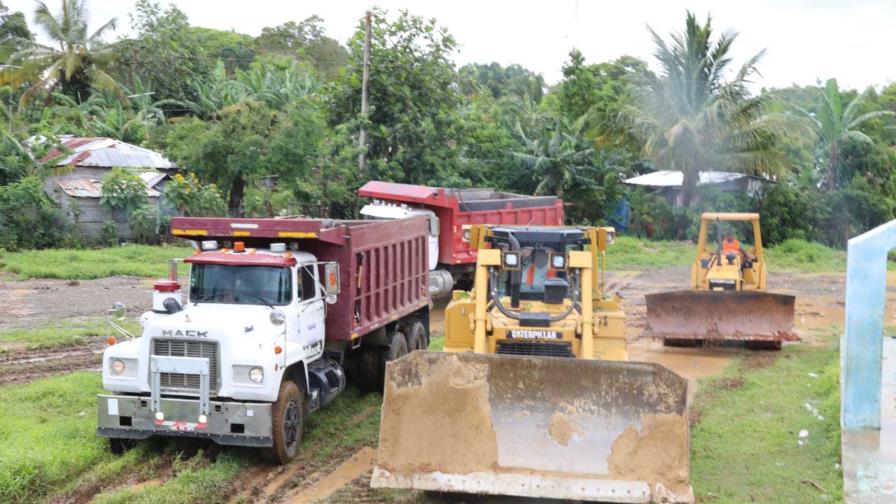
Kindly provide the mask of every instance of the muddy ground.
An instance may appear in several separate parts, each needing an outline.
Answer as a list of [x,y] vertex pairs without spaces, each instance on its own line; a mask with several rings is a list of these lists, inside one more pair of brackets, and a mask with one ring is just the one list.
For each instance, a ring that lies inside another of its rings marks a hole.
[[[95,319],[103,316],[113,302],[120,301],[127,305],[129,314],[135,316],[150,307],[151,279],[120,277],[75,282],[51,280],[17,281],[0,277],[0,331],[37,328],[63,320]],[[367,485],[373,461],[372,448],[359,446],[354,449],[337,451],[324,466],[299,460],[283,468],[260,466],[244,474],[234,499],[256,502],[380,502],[382,495],[370,491]],[[661,343],[641,336],[646,324],[644,294],[685,288],[690,271],[682,267],[670,267],[647,272],[612,272],[607,276],[607,290],[623,297],[627,318],[627,334],[631,359],[657,362],[690,379],[691,396],[696,389],[697,379],[721,373],[736,354],[747,351],[740,348],[664,348]],[[813,333],[819,330],[837,333],[843,321],[845,276],[838,274],[787,274],[775,274],[769,281],[771,291],[797,295],[796,327],[805,344],[816,344]],[[98,369],[103,345],[99,337],[95,342],[80,347],[49,351],[23,351],[0,354],[0,385],[26,382],[37,378],[79,369]],[[443,305],[438,305],[432,319],[432,332],[441,332],[444,322]],[[425,501],[425,497],[415,495],[409,498],[414,502]],[[896,293],[891,289],[887,296],[896,300]],[[377,410],[362,412],[367,415],[380,414]],[[896,286],[896,275],[889,284]]]

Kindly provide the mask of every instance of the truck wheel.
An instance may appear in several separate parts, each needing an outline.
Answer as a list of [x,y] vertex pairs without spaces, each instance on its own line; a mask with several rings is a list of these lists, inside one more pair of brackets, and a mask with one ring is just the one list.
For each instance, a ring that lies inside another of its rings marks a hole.
[[426,331],[422,323],[418,321],[414,321],[406,327],[407,341],[407,348],[408,352],[412,352],[416,350],[426,350],[428,346],[428,340]]
[[384,354],[385,358],[381,367],[381,371],[384,377],[385,371],[385,363],[400,358],[408,353],[408,342],[402,332],[396,331],[388,334],[388,346]]
[[285,378],[281,384],[277,401],[272,406],[272,421],[273,445],[269,450],[270,457],[276,464],[285,464],[289,462],[295,457],[303,435],[304,415],[304,405],[303,396],[297,384],[291,380]]

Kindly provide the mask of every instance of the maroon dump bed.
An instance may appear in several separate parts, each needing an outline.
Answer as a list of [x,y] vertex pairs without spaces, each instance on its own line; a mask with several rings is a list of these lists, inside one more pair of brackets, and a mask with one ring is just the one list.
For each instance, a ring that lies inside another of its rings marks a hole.
[[343,341],[360,337],[393,321],[429,305],[427,250],[427,223],[425,218],[385,221],[342,221],[322,219],[274,219],[174,217],[171,222],[171,234],[193,240],[206,240],[233,241],[244,241],[247,247],[263,248],[273,242],[298,243],[298,249],[313,254],[321,262],[337,262],[340,266],[341,285],[337,302],[327,308],[327,341]]
[[435,213],[440,223],[439,250],[439,263],[450,265],[470,264],[476,262],[476,255],[470,244],[462,241],[462,226],[469,224],[546,225],[564,225],[563,200],[554,196],[526,196],[484,188],[470,189],[458,189],[412,185],[377,181],[369,181],[357,191],[360,196],[429,209]]

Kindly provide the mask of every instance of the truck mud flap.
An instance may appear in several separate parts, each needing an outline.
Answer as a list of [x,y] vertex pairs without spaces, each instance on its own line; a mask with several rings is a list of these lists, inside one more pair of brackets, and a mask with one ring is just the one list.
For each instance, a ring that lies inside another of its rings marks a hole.
[[377,462],[370,485],[377,487],[613,502],[693,502],[689,481],[689,435],[686,399],[688,382],[659,364],[462,353],[415,352],[388,364]]
[[646,295],[648,335],[674,341],[738,341],[777,342],[798,339],[794,329],[795,296],[753,291],[703,291],[689,290],[650,294]]

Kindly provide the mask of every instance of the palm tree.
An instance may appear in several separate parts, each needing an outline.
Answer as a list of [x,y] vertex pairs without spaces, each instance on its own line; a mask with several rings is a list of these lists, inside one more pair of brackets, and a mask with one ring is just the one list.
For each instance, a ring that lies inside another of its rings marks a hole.
[[724,78],[732,62],[730,51],[737,33],[726,32],[714,40],[710,16],[702,26],[691,12],[687,12],[685,32],[672,34],[669,44],[648,26],[656,48],[655,56],[660,66],[659,75],[648,75],[636,105],[626,108],[623,118],[643,142],[642,154],[663,168],[683,172],[682,205],[689,206],[693,201],[701,171],[724,170],[775,175],[783,171],[788,165],[786,156],[776,148],[777,140],[787,129],[780,116],[765,113],[764,98],[750,96],[746,86],[764,52],[759,53],[746,61],[729,81]]
[[119,84],[102,69],[115,57],[112,49],[101,45],[102,37],[116,26],[116,19],[109,20],[88,36],[89,15],[86,0],[62,0],[60,13],[55,16],[44,2],[38,1],[35,11],[35,22],[54,43],[56,47],[44,45],[25,39],[12,41],[19,49],[10,58],[9,65],[0,70],[0,84],[20,85],[31,83],[20,99],[20,107],[25,105],[39,93],[49,92],[60,86],[65,93],[80,99],[85,98],[91,87],[115,92],[124,98]]
[[819,91],[819,108],[816,114],[794,105],[794,109],[809,128],[816,136],[824,158],[825,170],[822,185],[828,189],[834,189],[837,183],[837,171],[839,167],[841,147],[844,142],[851,140],[870,144],[874,141],[858,129],[863,123],[878,117],[895,115],[893,111],[881,110],[864,113],[860,113],[860,105],[864,102],[866,95],[862,94],[850,101],[844,109],[841,99],[840,90],[836,79],[828,79],[825,84],[824,88]]

